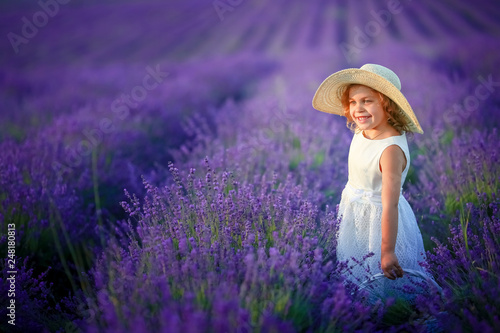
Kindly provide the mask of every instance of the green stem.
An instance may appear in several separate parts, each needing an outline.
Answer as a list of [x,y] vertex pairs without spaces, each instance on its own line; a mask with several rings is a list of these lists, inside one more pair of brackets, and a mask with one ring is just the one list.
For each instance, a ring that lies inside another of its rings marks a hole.
[[104,239],[102,232],[103,228],[103,223],[101,215],[101,206],[99,190],[98,182],[97,161],[97,151],[95,148],[92,152],[92,176],[94,196],[95,205],[96,211],[96,215],[99,227],[99,234],[102,248],[105,244]]
[[468,257],[470,255],[469,252],[468,239],[467,232],[470,214],[470,208],[468,211],[466,216],[464,208],[464,204],[465,203],[461,202],[460,209],[460,218],[464,240],[465,245]]
[[67,277],[71,285],[74,292],[78,291],[77,290],[76,284],[71,273],[68,265],[65,258],[61,243],[60,243],[58,234],[57,233],[57,229],[54,220],[56,218],[54,212],[56,210],[52,202],[51,201],[50,217],[51,229],[53,236],[54,242],[62,264]]

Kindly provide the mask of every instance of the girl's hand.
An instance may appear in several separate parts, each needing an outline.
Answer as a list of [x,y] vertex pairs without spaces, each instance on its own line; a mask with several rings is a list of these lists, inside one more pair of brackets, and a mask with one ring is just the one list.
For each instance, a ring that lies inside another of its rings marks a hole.
[[394,280],[399,277],[399,278],[403,277],[404,272],[399,264],[397,257],[394,252],[382,252],[381,257],[381,267],[383,271],[384,276],[392,280]]

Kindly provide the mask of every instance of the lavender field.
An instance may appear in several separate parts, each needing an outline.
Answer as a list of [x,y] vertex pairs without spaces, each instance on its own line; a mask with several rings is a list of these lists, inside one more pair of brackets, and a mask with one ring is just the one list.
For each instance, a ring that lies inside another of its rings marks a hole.
[[[5,332],[494,332],[500,331],[500,132],[500,20],[500,3],[492,0],[399,1],[173,0],[45,0],[0,2],[0,227],[1,268],[0,281],[0,331]],[[369,304],[362,302],[363,292],[343,281],[343,275],[356,263],[336,261],[337,204],[347,179],[347,153],[352,136],[343,118],[315,111],[310,102],[321,81],[335,71],[374,62],[393,69],[401,78],[402,90],[418,116],[425,134],[410,137],[411,167],[403,190],[417,217],[427,253],[427,267],[443,291],[417,298],[415,306],[405,307],[391,301]]]

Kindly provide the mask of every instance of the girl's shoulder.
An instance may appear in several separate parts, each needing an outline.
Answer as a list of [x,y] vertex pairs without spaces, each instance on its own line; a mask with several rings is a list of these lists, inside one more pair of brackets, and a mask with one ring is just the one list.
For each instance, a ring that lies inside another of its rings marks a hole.
[[400,147],[405,153],[409,152],[409,148],[406,133],[403,132],[401,135],[396,135],[383,139],[379,140],[381,141],[380,145],[385,148],[390,146],[392,145],[396,145]]
[[382,141],[381,146],[381,152],[380,150],[381,155],[386,151],[391,151],[391,150],[386,149],[392,146],[397,146],[401,149],[392,150],[395,155],[392,157],[396,157],[398,151],[402,151],[407,164],[409,165],[410,161],[410,153],[406,135],[407,134],[403,132],[403,134],[389,137],[385,139],[381,140]]

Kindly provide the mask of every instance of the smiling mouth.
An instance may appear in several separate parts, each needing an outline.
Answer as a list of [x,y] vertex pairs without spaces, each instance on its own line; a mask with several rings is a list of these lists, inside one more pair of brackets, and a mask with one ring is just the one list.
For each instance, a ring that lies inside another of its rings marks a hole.
[[369,116],[363,116],[359,117],[355,117],[359,120],[365,120],[369,118]]

